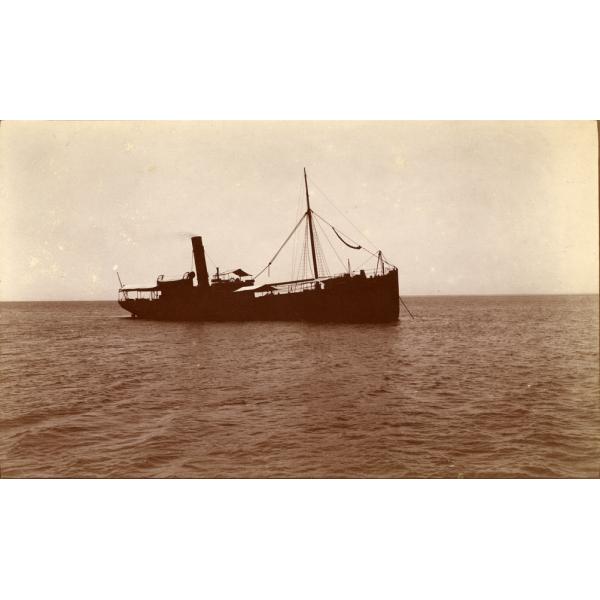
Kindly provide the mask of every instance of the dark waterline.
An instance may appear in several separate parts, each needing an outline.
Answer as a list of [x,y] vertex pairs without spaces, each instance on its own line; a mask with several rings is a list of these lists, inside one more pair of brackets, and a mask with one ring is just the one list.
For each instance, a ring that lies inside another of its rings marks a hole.
[[129,319],[115,302],[17,302],[0,304],[0,465],[3,477],[599,477],[600,427],[598,345],[598,296],[535,296],[405,297],[416,320],[401,312],[400,322],[386,325],[320,325],[305,323],[161,323]]

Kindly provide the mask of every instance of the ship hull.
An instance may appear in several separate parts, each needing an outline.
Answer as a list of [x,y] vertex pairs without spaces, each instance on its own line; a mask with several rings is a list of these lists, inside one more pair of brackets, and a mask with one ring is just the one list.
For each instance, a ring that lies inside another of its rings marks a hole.
[[202,289],[194,287],[183,293],[162,297],[156,300],[134,299],[119,299],[119,304],[133,316],[146,319],[177,321],[286,321],[349,322],[384,322],[397,321],[399,313],[398,273],[395,269],[384,275],[370,278],[351,277],[337,285],[328,286],[327,282],[319,289],[312,289],[293,293],[267,294],[257,297],[252,291],[222,292],[210,288]]

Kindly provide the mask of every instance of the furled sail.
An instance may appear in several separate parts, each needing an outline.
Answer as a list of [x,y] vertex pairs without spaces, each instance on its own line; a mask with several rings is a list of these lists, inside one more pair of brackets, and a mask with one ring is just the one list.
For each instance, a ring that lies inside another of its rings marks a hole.
[[353,245],[344,240],[338,232],[333,226],[331,226],[333,231],[336,235],[344,244],[350,248],[357,250],[363,248],[359,245]]

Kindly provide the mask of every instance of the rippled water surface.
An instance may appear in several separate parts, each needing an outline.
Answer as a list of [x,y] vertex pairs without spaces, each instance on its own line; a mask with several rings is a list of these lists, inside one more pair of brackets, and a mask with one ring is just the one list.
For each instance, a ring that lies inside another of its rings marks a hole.
[[115,302],[0,303],[0,464],[2,477],[598,477],[600,473],[598,296],[548,296],[544,297],[436,297],[406,299],[416,319],[403,315],[397,325],[321,325],[302,323],[165,323],[129,319]]

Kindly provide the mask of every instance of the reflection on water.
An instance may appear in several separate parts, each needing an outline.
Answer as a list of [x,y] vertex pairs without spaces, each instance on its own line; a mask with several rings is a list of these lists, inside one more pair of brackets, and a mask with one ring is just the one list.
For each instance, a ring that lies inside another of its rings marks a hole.
[[466,297],[410,298],[409,306],[418,319],[383,325],[325,325],[301,323],[160,323],[124,318],[116,303],[1,303],[1,363],[0,460],[3,476],[201,477],[599,477],[600,438],[597,295],[545,297]]

